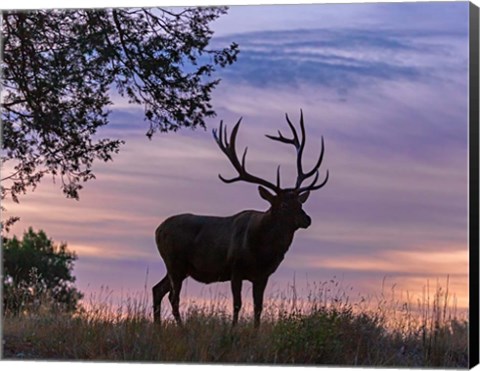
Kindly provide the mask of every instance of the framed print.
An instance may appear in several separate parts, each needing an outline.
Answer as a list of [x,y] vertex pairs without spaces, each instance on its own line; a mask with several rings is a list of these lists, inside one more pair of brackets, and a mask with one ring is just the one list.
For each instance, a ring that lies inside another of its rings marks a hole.
[[475,4],[463,1],[441,2],[268,4],[135,7],[2,9],[1,27],[2,105],[1,203],[2,211],[2,360],[94,361],[208,365],[212,364],[466,369],[478,365],[479,169],[479,9]]

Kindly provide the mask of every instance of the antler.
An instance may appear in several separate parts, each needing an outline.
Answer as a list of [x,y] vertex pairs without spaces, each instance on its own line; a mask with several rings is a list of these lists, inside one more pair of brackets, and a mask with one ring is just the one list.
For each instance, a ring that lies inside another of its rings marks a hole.
[[246,171],[245,162],[248,147],[246,147],[243,153],[241,163],[238,158],[235,147],[237,133],[242,119],[241,117],[232,130],[229,142],[227,138],[227,129],[223,125],[223,121],[220,122],[219,132],[215,129],[212,130],[214,138],[220,148],[230,161],[233,166],[237,171],[239,175],[236,178],[226,179],[221,175],[219,173],[219,178],[226,183],[230,183],[238,181],[244,181],[261,185],[270,189],[277,193],[281,192],[280,183],[280,179],[279,166],[277,169],[277,186],[268,181],[250,174]]
[[[300,139],[294,126],[286,113],[286,118],[287,122],[293,134],[293,138],[287,138],[282,135],[280,131],[278,131],[278,136],[265,135],[272,140],[288,144],[292,144],[296,149],[297,153],[297,181],[294,189],[300,193],[308,190],[309,191],[318,189],[324,186],[328,180],[329,174],[327,170],[325,179],[320,184],[316,184],[319,177],[319,168],[323,160],[324,150],[324,141],[322,135],[321,144],[321,149],[319,157],[314,167],[309,171],[305,173],[303,170],[302,161],[303,152],[305,145],[306,137],[303,116],[303,112],[301,109],[300,122],[301,135]],[[313,176],[315,176],[312,182],[308,186],[302,187],[301,186],[303,182]],[[277,169],[277,174],[279,174],[279,169]]]

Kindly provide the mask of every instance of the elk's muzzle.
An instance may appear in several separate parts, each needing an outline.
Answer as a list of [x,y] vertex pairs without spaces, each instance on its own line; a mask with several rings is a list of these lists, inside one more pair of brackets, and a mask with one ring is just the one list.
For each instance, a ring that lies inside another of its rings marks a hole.
[[306,229],[307,228],[311,225],[311,218],[305,213],[297,218],[297,226],[300,228]]

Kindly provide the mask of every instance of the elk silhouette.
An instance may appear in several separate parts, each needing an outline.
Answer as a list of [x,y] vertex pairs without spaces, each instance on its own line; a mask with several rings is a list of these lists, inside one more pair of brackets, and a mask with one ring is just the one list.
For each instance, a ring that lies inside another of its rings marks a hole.
[[[328,169],[323,181],[318,183],[320,166],[324,155],[324,144],[322,136],[320,154],[316,163],[310,171],[304,172],[302,164],[302,158],[306,137],[302,110],[300,120],[300,136],[286,113],[286,120],[292,132],[293,138],[284,137],[279,130],[277,136],[265,135],[275,141],[293,145],[296,150],[297,177],[295,186],[291,188],[280,188],[280,166],[277,167],[276,185],[247,172],[245,162],[248,147],[246,147],[240,162],[236,152],[235,145],[241,118],[234,127],[228,141],[227,130],[221,120],[219,130],[213,130],[213,136],[218,145],[238,173],[237,177],[226,179],[219,174],[219,178],[226,183],[241,181],[257,184],[260,196],[271,204],[267,211],[245,210],[231,216],[225,217],[184,214],[169,217],[156,229],[155,238],[159,252],[165,263],[167,271],[166,276],[152,288],[153,300],[154,322],[160,321],[162,299],[168,292],[173,315],[178,325],[182,324],[179,308],[179,298],[183,280],[189,276],[202,283],[206,283],[230,281],[233,298],[233,326],[237,323],[241,304],[241,291],[243,279],[252,282],[254,309],[254,327],[258,328],[263,305],[264,291],[269,277],[278,268],[291,244],[296,230],[310,227],[311,219],[302,208],[311,191],[322,188],[328,180]],[[310,184],[305,187],[301,184],[310,178]]]

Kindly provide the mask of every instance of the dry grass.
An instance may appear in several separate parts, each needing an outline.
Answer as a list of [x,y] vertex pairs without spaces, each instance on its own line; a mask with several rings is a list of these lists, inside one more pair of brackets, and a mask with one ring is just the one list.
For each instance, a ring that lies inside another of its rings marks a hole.
[[94,298],[82,309],[71,315],[56,312],[47,305],[17,316],[3,316],[4,359],[63,359],[156,362],[287,364],[304,364],[459,368],[468,367],[468,322],[457,317],[455,308],[449,302],[449,291],[438,286],[432,296],[425,296],[414,303],[381,297],[374,303],[363,300],[350,304],[348,295],[339,288],[338,283],[316,285],[305,299],[298,298],[293,285],[288,296],[280,295],[266,303],[260,331],[253,330],[250,313],[245,313],[238,326],[231,330],[228,300],[205,305],[189,304],[184,310],[185,325],[180,328],[167,318],[159,326],[151,322],[150,305],[144,294],[137,298],[125,298],[122,306],[115,308],[106,295]]

